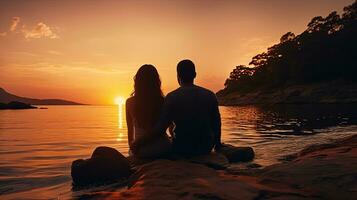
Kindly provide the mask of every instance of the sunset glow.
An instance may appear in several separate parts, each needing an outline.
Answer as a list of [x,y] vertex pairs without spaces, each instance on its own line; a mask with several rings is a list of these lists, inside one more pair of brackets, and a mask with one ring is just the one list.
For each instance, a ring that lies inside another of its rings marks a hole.
[[349,199],[356,195],[357,153],[357,0],[91,0],[0,0],[0,200],[21,199],[160,199],[194,199],[208,197],[216,199],[298,199]]
[[60,98],[90,104],[112,104],[116,95],[129,96],[133,86],[133,78],[138,68],[144,64],[152,64],[156,66],[160,74],[163,89],[165,94],[178,87],[176,76],[176,65],[181,59],[188,58],[195,62],[197,69],[197,83],[214,91],[222,90],[226,78],[234,67],[239,64],[247,64],[253,56],[264,51],[271,45],[279,41],[280,36],[287,31],[298,33],[304,30],[312,17],[320,15],[324,16],[334,10],[341,11],[344,6],[353,2],[353,0],[340,0],[264,1],[257,0],[249,1],[241,0],[231,1],[111,1],[0,1],[0,86],[15,94],[35,98]]
[[115,98],[114,103],[117,105],[121,106],[125,104],[125,99],[126,98],[119,96]]

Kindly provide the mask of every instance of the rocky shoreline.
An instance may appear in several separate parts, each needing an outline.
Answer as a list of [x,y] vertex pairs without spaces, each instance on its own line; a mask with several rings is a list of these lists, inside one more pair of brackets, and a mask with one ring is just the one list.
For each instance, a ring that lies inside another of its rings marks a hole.
[[29,104],[24,103],[15,101],[11,101],[13,102],[5,103],[0,103],[0,110],[11,110],[28,109],[34,109],[38,108]]
[[128,183],[128,189],[117,186],[108,190],[86,193],[84,197],[90,199],[186,199],[355,199],[357,192],[357,135],[329,144],[313,146],[307,148],[296,154],[287,157],[282,163],[276,164],[260,169],[235,170],[235,169],[216,170],[201,164],[184,161],[158,160],[138,166],[137,170],[130,177]]
[[287,86],[280,88],[268,89],[266,88],[247,93],[243,93],[235,92],[227,93],[223,90],[217,93],[218,100],[220,105],[224,106],[245,105],[268,104],[346,104],[357,103],[357,84],[347,83],[339,81],[334,81],[336,82],[320,83],[299,85],[295,85]]

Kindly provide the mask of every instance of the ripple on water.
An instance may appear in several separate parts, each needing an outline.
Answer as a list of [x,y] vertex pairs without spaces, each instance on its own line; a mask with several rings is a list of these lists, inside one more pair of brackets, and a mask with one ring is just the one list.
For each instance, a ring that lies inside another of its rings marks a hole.
[[[0,112],[0,119],[7,119],[0,121],[1,130],[0,135],[0,189],[1,199],[7,199],[27,197],[34,199],[53,199],[63,196],[67,198],[80,197],[95,189],[110,190],[110,187],[101,187],[71,192],[70,166],[72,161],[81,158],[88,158],[96,146],[112,146],[127,156],[128,150],[125,121],[125,115],[119,116],[118,107],[112,106],[48,106],[48,109],[39,111],[13,112],[14,111]],[[278,162],[278,159],[290,154],[294,153],[311,144],[331,142],[333,140],[355,134],[357,121],[356,113],[352,113],[357,107],[315,106],[282,106],[272,107],[244,106],[240,107],[220,107],[222,122],[222,141],[238,146],[252,146],[256,154],[255,163],[264,166]]]

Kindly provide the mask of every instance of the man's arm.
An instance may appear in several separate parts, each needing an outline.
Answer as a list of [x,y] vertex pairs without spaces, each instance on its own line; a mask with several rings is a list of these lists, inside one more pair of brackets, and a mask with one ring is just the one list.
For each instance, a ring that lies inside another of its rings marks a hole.
[[214,100],[211,117],[211,121],[214,134],[215,145],[215,149],[217,150],[222,147],[221,138],[221,119],[218,104],[217,98],[214,96],[215,99]]

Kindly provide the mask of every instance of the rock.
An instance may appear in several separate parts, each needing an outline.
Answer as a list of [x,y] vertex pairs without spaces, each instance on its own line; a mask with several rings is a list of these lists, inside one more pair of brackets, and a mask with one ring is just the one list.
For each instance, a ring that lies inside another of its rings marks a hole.
[[212,153],[205,155],[195,156],[191,158],[188,159],[188,161],[193,163],[202,164],[214,169],[221,170],[221,169],[225,169],[229,166],[229,162],[227,158],[224,155],[213,152]]
[[[290,161],[276,164],[260,169],[247,169],[242,172],[232,173],[227,170],[215,170],[204,165],[180,160],[157,160],[138,166],[136,171],[130,177],[128,183],[129,186],[127,190],[120,187],[116,187],[92,193],[90,197],[94,199],[124,199],[128,200],[145,199],[259,199],[349,199],[356,199],[357,183],[357,134],[355,136],[326,145],[320,145],[308,148],[295,155]],[[74,199],[88,199],[88,196],[82,195]]]
[[275,180],[303,190],[308,190],[321,199],[356,199],[357,185],[357,135],[328,144],[314,145],[306,148],[293,156],[291,161],[283,163],[274,164],[263,169],[263,172],[258,176],[263,180]]
[[120,179],[129,177],[131,173],[129,162],[125,156],[124,156],[114,148],[106,147],[97,147],[94,151],[91,158],[84,160],[82,159],[76,160],[72,163],[71,172],[72,179],[74,184],[77,185],[95,184],[99,183],[108,182]]
[[[229,165],[229,162],[227,158],[222,154],[212,152],[209,154],[190,157],[183,157],[176,155],[171,155],[170,157],[164,158],[158,158],[161,159],[166,159],[176,161],[185,161],[198,164],[204,165],[211,168],[218,170],[226,169]],[[140,158],[136,156],[129,156],[128,159],[132,168],[132,169],[136,170],[136,169],[140,168],[140,166],[151,162],[156,160],[158,159],[150,159]]]
[[232,145],[227,144],[223,144],[225,145],[219,150],[217,152],[222,154],[226,156],[230,163],[231,162],[244,162],[251,161],[254,157],[254,153],[253,148],[249,147],[236,147]]
[[255,163],[250,163],[252,164],[248,164],[247,167],[251,169],[257,168],[261,168],[262,166],[262,165]]
[[29,104],[24,103],[15,101],[12,101],[7,104],[3,103],[0,103],[0,109],[33,109],[38,108]]
[[96,199],[125,199],[129,200],[142,199],[148,199],[152,200],[161,199],[264,199],[262,197],[279,197],[282,199],[305,199],[312,199],[307,193],[306,195],[300,191],[280,183],[275,183],[268,185],[261,183],[259,179],[253,177],[243,176],[237,176],[231,175],[222,170],[215,170],[206,166],[185,161],[156,160],[139,167],[137,171],[129,178],[129,183],[128,190],[116,190],[109,193],[101,192],[96,194]]

